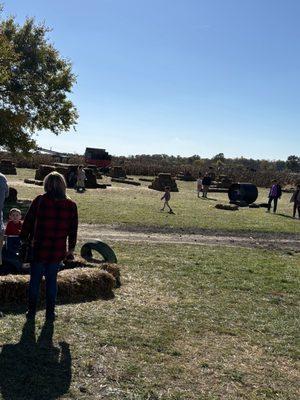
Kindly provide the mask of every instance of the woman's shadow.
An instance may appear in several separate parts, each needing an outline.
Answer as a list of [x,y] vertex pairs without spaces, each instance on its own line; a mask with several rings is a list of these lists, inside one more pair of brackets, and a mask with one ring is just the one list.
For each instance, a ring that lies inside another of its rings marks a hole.
[[59,347],[55,347],[52,340],[53,336],[54,327],[53,323],[46,322],[37,341],[35,334],[35,322],[27,320],[24,325],[20,342],[16,344],[7,344],[3,346],[0,355],[0,388],[3,400],[23,400],[27,399],[38,400],[53,400],[58,398],[69,391],[71,379],[71,356],[68,343],[60,342]]

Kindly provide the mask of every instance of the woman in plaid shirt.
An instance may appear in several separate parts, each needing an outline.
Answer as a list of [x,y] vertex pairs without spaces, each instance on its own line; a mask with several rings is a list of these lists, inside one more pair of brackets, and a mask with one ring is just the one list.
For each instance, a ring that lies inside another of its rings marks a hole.
[[35,318],[40,284],[44,274],[46,281],[46,320],[55,320],[55,305],[57,290],[57,274],[61,263],[68,255],[72,255],[74,251],[77,239],[78,216],[76,203],[66,196],[66,183],[64,177],[60,174],[56,172],[52,172],[44,179],[44,186],[45,194],[37,196],[33,201],[25,217],[20,236],[22,241],[29,240],[32,246],[33,254],[33,260],[31,264],[31,268],[29,288],[29,305],[27,314],[27,318]]

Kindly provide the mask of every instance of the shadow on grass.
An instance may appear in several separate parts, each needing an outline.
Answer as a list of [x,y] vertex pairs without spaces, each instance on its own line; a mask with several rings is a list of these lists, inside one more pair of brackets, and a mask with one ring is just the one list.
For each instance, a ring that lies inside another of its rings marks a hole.
[[64,342],[59,343],[59,347],[54,347],[53,341],[54,323],[46,322],[41,331],[39,338],[36,341],[35,323],[32,321],[27,321],[24,325],[19,343],[15,344],[7,344],[3,346],[0,355],[0,390],[4,400],[23,400],[27,399],[38,400],[52,400],[57,399],[69,391],[71,379],[71,356],[68,343]]
[[273,215],[275,215],[286,218],[290,219],[294,219],[294,217],[293,216],[280,213],[273,213]]

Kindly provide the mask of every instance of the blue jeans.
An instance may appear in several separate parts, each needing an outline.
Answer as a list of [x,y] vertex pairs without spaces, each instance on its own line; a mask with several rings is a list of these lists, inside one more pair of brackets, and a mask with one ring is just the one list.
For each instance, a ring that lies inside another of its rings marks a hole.
[[31,266],[30,272],[29,293],[29,311],[35,314],[38,300],[40,284],[43,276],[45,276],[46,286],[46,315],[50,316],[54,314],[55,306],[57,291],[57,274],[59,270],[60,264],[56,263],[49,264],[45,263],[33,262]]

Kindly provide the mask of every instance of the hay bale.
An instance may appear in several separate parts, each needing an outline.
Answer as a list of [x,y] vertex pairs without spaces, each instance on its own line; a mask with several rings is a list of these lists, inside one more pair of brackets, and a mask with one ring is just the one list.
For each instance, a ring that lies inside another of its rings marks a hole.
[[84,169],[86,176],[86,180],[85,184],[86,188],[97,188],[98,186],[97,182],[97,178],[93,170],[94,169],[88,168],[84,168]]
[[8,160],[1,160],[0,165],[0,172],[5,175],[17,175],[17,171],[15,165],[12,161]]
[[139,181],[147,182],[151,182],[154,180],[150,178],[138,178]]
[[[113,297],[113,289],[116,283],[116,281],[112,274],[106,271],[96,268],[77,268],[75,269],[69,269],[59,272],[58,277],[58,303],[64,303],[75,302],[98,299],[101,298],[109,298]],[[2,306],[10,304],[26,304],[29,281],[29,275],[7,275],[5,276],[0,276],[0,303]],[[45,299],[45,285],[43,280],[41,287],[42,297],[40,298]]]
[[126,178],[126,172],[123,168],[122,166],[115,166],[111,168],[109,176],[113,178]]
[[40,165],[38,169],[36,171],[35,176],[35,180],[42,181],[43,181],[46,176],[50,173],[54,171],[55,171],[55,167],[52,165]]
[[111,182],[115,182],[120,183],[128,184],[136,186],[140,186],[142,184],[139,182],[135,181],[126,179],[116,178],[111,178]]
[[249,208],[260,208],[259,204],[253,203],[251,204],[249,204]]
[[186,181],[196,181],[196,178],[192,175],[190,171],[186,171],[178,173],[178,174],[176,178],[177,180]]
[[164,191],[166,186],[169,186],[171,192],[178,192],[178,190],[176,182],[174,178],[173,179],[170,173],[160,173],[154,180],[150,186],[149,184],[148,188],[155,190],[162,191]]
[[24,179],[24,183],[37,185],[39,186],[43,186],[43,182],[42,180],[28,179]]
[[224,210],[235,211],[236,211],[240,208],[236,205],[232,204],[223,204],[219,203],[215,205],[215,208]]

